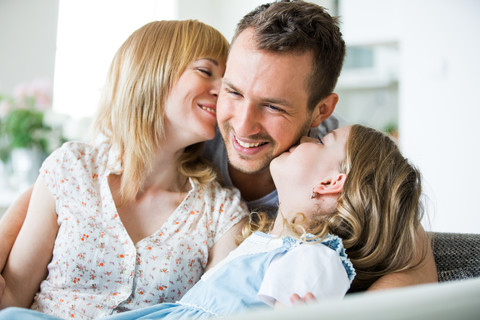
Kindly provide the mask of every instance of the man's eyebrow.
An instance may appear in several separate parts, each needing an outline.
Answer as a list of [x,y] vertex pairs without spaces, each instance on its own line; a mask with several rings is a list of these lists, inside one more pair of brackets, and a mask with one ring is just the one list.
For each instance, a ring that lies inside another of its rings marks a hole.
[[222,78],[222,80],[223,84],[224,84],[234,91],[241,93],[240,90],[227,79],[226,78]]
[[271,104],[275,104],[287,107],[292,107],[292,106],[287,100],[283,99],[282,99],[265,98],[261,100],[265,102],[266,103]]
[[[292,107],[292,104],[288,102],[288,101],[284,99],[280,99],[264,97],[260,97],[257,99],[263,102],[261,103],[272,104],[276,104],[281,105],[287,107]],[[239,93],[242,94],[242,91],[240,90],[226,78],[223,78],[222,80],[224,84],[234,91]]]

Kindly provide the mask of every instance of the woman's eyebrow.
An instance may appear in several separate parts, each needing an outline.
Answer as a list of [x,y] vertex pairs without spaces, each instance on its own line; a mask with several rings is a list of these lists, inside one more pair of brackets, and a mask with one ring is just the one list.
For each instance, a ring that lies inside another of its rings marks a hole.
[[332,132],[331,130],[332,136],[333,134],[335,141],[337,138],[337,133],[334,129]]
[[219,64],[217,60],[210,58],[201,58],[197,59],[197,61],[201,60],[205,60],[209,61],[215,65],[216,66],[220,65]]

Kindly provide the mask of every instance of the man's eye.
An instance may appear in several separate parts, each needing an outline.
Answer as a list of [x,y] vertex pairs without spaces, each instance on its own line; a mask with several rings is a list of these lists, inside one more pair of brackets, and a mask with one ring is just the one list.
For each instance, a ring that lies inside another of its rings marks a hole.
[[273,105],[267,105],[267,109],[268,108],[273,111],[278,112],[283,112],[284,110],[280,108]]
[[236,96],[240,96],[240,93],[233,90],[227,90],[228,93]]

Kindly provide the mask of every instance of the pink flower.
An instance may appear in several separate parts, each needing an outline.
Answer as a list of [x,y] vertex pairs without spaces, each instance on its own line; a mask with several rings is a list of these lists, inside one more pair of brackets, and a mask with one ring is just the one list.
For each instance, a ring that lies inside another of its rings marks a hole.
[[22,83],[15,87],[13,94],[16,106],[19,108],[24,108],[31,107],[35,108],[39,110],[46,110],[51,107],[52,99],[52,86],[50,81],[46,79],[38,79],[28,83]]
[[38,79],[33,81],[30,85],[31,95],[35,98],[36,104],[37,109],[44,110],[51,108],[52,98],[52,86],[50,81],[46,79]]
[[9,111],[13,108],[9,101],[3,100],[4,101],[0,101],[0,118],[4,118],[8,115]]

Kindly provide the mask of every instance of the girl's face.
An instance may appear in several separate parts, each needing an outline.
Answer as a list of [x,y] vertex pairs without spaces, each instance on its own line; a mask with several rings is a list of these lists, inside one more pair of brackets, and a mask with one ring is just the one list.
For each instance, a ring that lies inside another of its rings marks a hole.
[[226,66],[211,58],[201,58],[190,63],[172,88],[166,102],[165,109],[165,128],[167,136],[170,134],[169,139],[173,139],[177,143],[185,146],[211,139],[215,136],[216,123],[216,105],[222,77]]
[[[350,126],[345,126],[331,132],[320,140],[307,137],[302,138],[300,145],[291,148],[271,162],[270,168],[279,196],[280,206],[285,217],[288,218],[289,212],[293,215],[299,212],[303,213],[307,216],[317,212],[319,204],[317,200],[311,198],[313,188],[318,186],[323,183],[334,183],[341,173],[340,167],[346,156],[346,144],[350,131]],[[332,197],[332,201],[336,201],[336,197]]]

